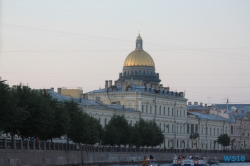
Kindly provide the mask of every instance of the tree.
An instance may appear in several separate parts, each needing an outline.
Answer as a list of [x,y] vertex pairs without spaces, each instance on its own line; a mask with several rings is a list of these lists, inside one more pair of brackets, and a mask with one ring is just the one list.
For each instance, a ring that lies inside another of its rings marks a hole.
[[51,125],[51,129],[50,133],[46,133],[48,134],[48,139],[51,139],[52,141],[52,138],[61,137],[62,135],[66,135],[68,131],[69,127],[69,123],[70,119],[69,114],[65,107],[64,103],[60,102],[55,99],[51,99],[53,98],[44,90],[42,92],[43,97],[47,100],[47,101],[49,105],[53,115],[53,120]]
[[5,85],[5,81],[0,81],[0,115],[1,113],[0,120],[0,129],[1,129],[6,133],[10,133],[13,139],[15,134],[19,134],[19,129],[25,119],[27,118],[28,114],[28,113],[24,108],[18,107],[18,98],[17,98],[13,95],[13,91],[16,89],[10,88],[6,83]]
[[155,122],[151,121],[150,123],[152,126],[152,140],[153,138],[151,146],[157,146],[163,143],[164,141],[164,137],[163,132],[162,132],[160,127],[158,126],[157,125]]
[[85,133],[87,136],[88,137],[86,141],[87,144],[91,144],[92,145],[96,143],[100,142],[103,134],[103,129],[98,120],[86,114],[84,115],[87,116],[87,131],[85,131]]
[[151,121],[148,122],[142,119],[141,119],[132,127],[132,131],[131,142],[132,144],[138,147],[143,146],[141,147],[147,146],[145,147],[153,146],[151,147],[159,145],[164,142],[164,136],[160,128],[155,122]]
[[129,125],[127,120],[125,119],[124,115],[120,116],[121,115],[114,115],[109,122],[105,127],[105,134],[103,142],[105,144],[116,145],[120,146],[121,145],[125,145],[129,143],[130,141],[130,137],[129,139],[131,129],[130,125]]
[[21,109],[22,109],[28,112],[28,116],[24,119],[22,125],[20,125],[18,129],[19,133],[22,137],[26,137],[37,136],[42,140],[46,140],[48,137],[48,133],[51,133],[52,129],[51,127],[53,123],[53,116],[54,116],[53,112],[50,107],[48,101],[42,96],[41,91],[33,90],[27,86],[24,86],[20,84],[13,88],[12,92],[14,96],[18,101],[18,102],[17,106]]
[[69,126],[68,135],[67,133],[68,138],[72,140],[73,142],[78,143],[83,143],[85,139],[85,129],[86,131],[85,124],[86,124],[85,122],[86,120],[83,114],[80,110],[77,104],[73,101],[65,101],[64,104],[67,111],[69,115],[70,119],[69,124],[70,124]]
[[229,138],[228,134],[223,134],[219,136],[218,135],[218,140],[217,140],[219,144],[220,144],[224,147],[222,148],[225,148],[225,146],[229,146],[230,144],[230,136]]

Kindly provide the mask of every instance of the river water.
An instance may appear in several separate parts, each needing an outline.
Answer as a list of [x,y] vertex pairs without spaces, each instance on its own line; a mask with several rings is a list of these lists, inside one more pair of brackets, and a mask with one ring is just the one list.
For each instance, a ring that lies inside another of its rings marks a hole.
[[[233,163],[221,163],[215,166],[249,166],[250,166],[250,162],[242,162],[240,163],[237,162]],[[100,165],[103,166],[142,166],[138,164],[121,164],[119,165]],[[163,164],[158,164],[158,166],[170,166],[173,164],[169,164],[165,163],[167,164],[161,163]],[[214,166],[216,165],[212,165]]]

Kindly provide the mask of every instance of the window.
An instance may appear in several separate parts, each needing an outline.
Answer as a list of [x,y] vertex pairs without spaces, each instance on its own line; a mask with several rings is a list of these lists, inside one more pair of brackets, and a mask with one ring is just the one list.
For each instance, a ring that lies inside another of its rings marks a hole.
[[182,133],[182,126],[180,126],[180,133]]
[[219,135],[219,128],[217,128],[217,135]]
[[191,124],[191,133],[194,133],[194,124]]
[[176,133],[178,133],[178,126],[176,126]]
[[210,126],[210,135],[212,135],[212,128]]
[[233,134],[233,126],[231,126],[231,134]]
[[172,125],[172,133],[174,133],[174,125]]
[[142,105],[142,113],[144,113],[144,105]]
[[148,113],[148,105],[146,105],[146,113]]
[[182,117],[182,110],[180,110],[180,117]]
[[172,116],[174,116],[174,111],[172,107]]
[[199,133],[198,132],[198,124],[195,124],[195,132]]
[[150,106],[150,114],[152,114],[152,106]]
[[178,108],[177,110],[177,118],[178,116]]
[[189,124],[187,124],[187,133],[189,133]]
[[170,111],[168,106],[168,117],[170,115]]
[[161,115],[161,105],[159,108],[159,115]]
[[166,115],[165,108],[164,106],[164,115]]

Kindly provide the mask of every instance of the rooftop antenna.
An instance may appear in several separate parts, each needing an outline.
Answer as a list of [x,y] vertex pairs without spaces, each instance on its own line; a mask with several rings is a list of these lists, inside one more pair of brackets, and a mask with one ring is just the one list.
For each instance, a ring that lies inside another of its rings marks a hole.
[[209,105],[210,103],[210,98],[212,97],[206,97],[209,98]]

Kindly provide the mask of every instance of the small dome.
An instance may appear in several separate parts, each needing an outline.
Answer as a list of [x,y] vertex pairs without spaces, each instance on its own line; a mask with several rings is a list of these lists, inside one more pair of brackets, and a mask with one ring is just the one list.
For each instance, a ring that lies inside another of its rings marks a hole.
[[141,40],[142,40],[141,35],[140,37],[140,33],[136,39],[136,41]]
[[[124,66],[150,66],[154,67],[155,66],[154,62],[152,58],[146,51],[142,50],[134,50],[134,51],[130,53],[127,57],[124,62]],[[140,37],[139,35],[137,38]]]

